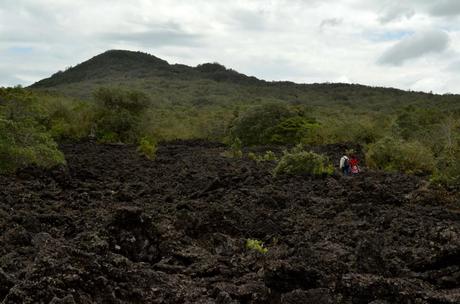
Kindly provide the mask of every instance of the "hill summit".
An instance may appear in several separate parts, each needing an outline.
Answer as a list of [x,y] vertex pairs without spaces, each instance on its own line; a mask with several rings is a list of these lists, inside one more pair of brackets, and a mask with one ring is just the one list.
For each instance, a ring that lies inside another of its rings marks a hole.
[[109,50],[73,67],[66,70],[57,72],[50,77],[39,81],[33,84],[31,88],[47,88],[74,83],[100,80],[135,79],[158,77],[162,77],[187,80],[200,78],[211,79],[217,81],[228,81],[237,82],[260,81],[255,78],[246,76],[217,63],[207,63],[192,67],[180,64],[171,65],[166,61],[152,55],[138,51],[116,50]]

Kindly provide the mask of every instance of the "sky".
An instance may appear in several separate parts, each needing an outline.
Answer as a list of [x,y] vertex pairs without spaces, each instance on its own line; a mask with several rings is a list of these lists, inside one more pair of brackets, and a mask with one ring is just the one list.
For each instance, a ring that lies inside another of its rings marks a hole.
[[207,62],[217,62],[245,74],[268,80],[287,80],[302,83],[336,82],[355,83],[437,93],[460,93],[460,0],[250,0],[129,0],[0,0],[0,86],[29,85],[58,71],[73,66],[109,49],[123,49],[147,52],[170,62],[195,66]]

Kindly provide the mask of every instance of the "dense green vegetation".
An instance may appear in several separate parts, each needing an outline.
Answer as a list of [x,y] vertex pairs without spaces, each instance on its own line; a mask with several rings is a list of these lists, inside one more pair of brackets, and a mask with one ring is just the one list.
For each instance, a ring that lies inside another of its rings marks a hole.
[[386,137],[378,141],[369,145],[366,156],[367,160],[367,165],[376,168],[387,171],[402,172],[410,174],[429,174],[433,172],[436,164],[432,153],[429,148],[417,141],[406,141],[392,137]]
[[[81,64],[43,80],[26,89],[16,88],[0,89],[0,117],[1,121],[0,152],[2,171],[10,171],[30,163],[46,166],[63,163],[62,156],[57,149],[56,142],[84,138],[90,136],[102,142],[123,142],[138,145],[139,151],[153,160],[158,142],[178,138],[201,138],[229,143],[231,157],[241,157],[243,146],[285,144],[294,145],[298,143],[316,145],[346,142],[359,143],[365,148],[367,165],[376,169],[432,176],[432,181],[448,184],[460,184],[460,97],[456,95],[439,95],[347,84],[318,84],[302,85],[286,82],[268,82],[244,75],[216,63],[190,67],[183,65],[171,65],[156,57],[139,52],[109,51]],[[309,158],[309,162],[319,160],[307,151],[290,151],[279,164],[283,164]],[[253,159],[260,161],[264,157],[252,155]],[[330,168],[325,165],[324,170],[328,172]]]
[[248,146],[252,145],[273,144],[294,144],[299,142],[315,129],[319,126],[313,118],[306,117],[305,112],[294,109],[280,103],[271,103],[251,108],[234,119],[230,127],[231,137],[240,139],[242,144]]
[[51,134],[55,129],[52,119],[55,113],[52,111],[49,116],[45,115],[47,104],[40,107],[33,95],[18,89],[7,89],[5,90],[0,90],[0,173],[5,172],[12,172],[19,168],[31,165],[36,165],[44,167],[50,167],[61,164],[65,162],[63,154],[58,150],[57,145],[52,138]]
[[120,142],[133,143],[137,142],[144,131],[140,126],[141,122],[141,114],[146,111],[149,106],[150,102],[147,96],[141,92],[122,90],[114,88],[100,88],[94,92],[94,97],[95,101],[93,105],[94,111],[94,129],[96,138],[104,142]]

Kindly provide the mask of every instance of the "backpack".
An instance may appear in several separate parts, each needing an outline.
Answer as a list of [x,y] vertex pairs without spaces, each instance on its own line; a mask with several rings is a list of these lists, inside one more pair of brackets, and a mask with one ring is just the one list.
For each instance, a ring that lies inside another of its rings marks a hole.
[[344,159],[344,165],[343,163],[344,168],[349,167],[349,159],[347,158]]

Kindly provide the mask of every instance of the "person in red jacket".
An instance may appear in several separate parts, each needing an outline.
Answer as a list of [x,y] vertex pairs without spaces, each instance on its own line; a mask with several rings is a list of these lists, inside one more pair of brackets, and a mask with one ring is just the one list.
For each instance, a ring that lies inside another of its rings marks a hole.
[[359,161],[356,156],[357,155],[352,155],[349,162],[350,168],[351,173],[354,175],[354,174],[358,174],[360,171],[359,165]]

